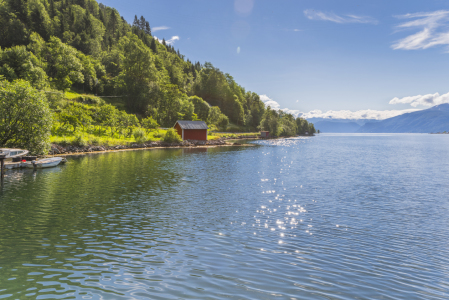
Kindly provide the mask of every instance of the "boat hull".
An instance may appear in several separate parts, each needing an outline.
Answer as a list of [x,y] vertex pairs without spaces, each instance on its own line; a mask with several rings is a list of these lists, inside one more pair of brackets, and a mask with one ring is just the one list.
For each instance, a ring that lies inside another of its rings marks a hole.
[[26,168],[32,168],[41,169],[54,167],[66,161],[64,160],[66,159],[59,157],[52,157],[54,158],[49,158],[26,163]]

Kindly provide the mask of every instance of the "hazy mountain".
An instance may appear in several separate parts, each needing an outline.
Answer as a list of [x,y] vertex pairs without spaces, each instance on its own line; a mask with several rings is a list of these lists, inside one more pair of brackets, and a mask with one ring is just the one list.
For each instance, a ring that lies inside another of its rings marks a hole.
[[362,126],[368,121],[372,121],[369,119],[346,119],[328,118],[319,118],[316,117],[312,118],[307,118],[308,121],[313,123],[325,121],[327,122],[338,123],[350,123],[352,122],[357,124],[361,126]]
[[316,129],[319,130],[324,133],[354,133],[361,128],[361,125],[360,125],[355,122],[340,122],[336,120],[325,120],[323,121],[313,122]]
[[309,118],[308,121],[313,123],[316,129],[324,133],[354,133],[358,130],[367,122],[375,121],[377,120],[359,119],[342,119],[320,118]]
[[368,122],[360,128],[357,132],[362,133],[425,133],[449,131],[449,104],[442,104],[429,108],[429,109],[408,113],[384,120],[375,122]]

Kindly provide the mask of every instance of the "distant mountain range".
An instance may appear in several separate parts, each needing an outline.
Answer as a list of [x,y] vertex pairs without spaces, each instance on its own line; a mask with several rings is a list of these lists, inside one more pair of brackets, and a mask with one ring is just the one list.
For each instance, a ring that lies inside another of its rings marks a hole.
[[335,119],[325,119],[319,118],[307,119],[314,123],[315,128],[324,133],[428,133],[449,131],[449,104],[441,104],[428,109],[409,113],[383,120],[369,120],[365,119],[357,120]]

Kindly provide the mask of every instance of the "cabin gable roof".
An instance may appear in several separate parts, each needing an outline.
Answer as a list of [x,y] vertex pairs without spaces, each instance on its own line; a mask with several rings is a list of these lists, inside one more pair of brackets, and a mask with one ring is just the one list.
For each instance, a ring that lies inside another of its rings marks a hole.
[[180,124],[178,125],[182,128],[180,129],[202,129],[206,130],[209,129],[207,125],[204,121],[179,121],[179,120],[174,124]]

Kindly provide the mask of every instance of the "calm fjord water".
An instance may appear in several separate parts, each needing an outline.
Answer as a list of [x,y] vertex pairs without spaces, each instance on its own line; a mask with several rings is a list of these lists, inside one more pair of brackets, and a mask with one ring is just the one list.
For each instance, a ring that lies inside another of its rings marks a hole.
[[0,191],[0,298],[15,299],[280,299],[449,299],[449,135],[399,135],[321,135],[311,138],[259,141],[257,147],[228,147],[205,149],[175,149],[120,152],[71,157],[65,166],[34,172],[30,170],[9,172]]

